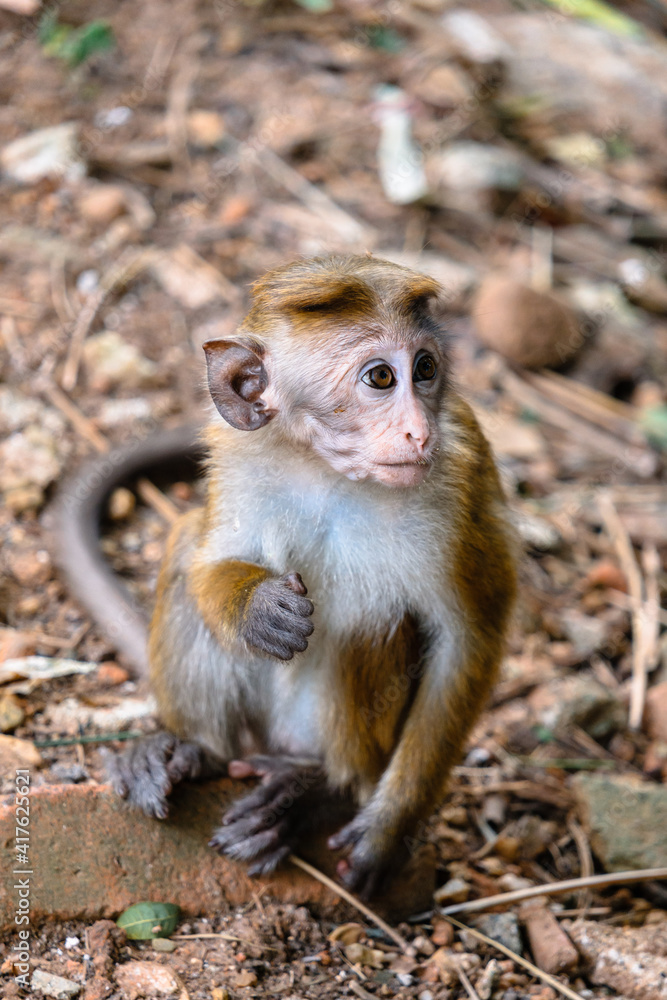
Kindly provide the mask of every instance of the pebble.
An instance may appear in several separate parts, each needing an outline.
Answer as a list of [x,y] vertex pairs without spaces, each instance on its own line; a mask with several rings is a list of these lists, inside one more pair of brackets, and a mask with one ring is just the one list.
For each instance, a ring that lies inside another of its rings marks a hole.
[[222,140],[225,134],[225,126],[223,118],[217,113],[207,110],[195,109],[188,114],[187,121],[188,138],[193,144],[202,148],[213,148]]
[[125,195],[121,187],[109,184],[96,184],[87,188],[78,199],[78,208],[81,215],[89,222],[101,225],[107,225],[126,211]]
[[119,987],[129,1000],[136,1000],[140,997],[169,996],[181,992],[179,981],[170,968],[157,962],[145,961],[133,961],[115,967],[115,977]]
[[514,952],[521,955],[523,950],[521,935],[518,920],[515,914],[509,911],[504,913],[490,914],[479,917],[475,920],[475,926],[479,931],[508,948]]
[[114,521],[120,521],[129,518],[134,511],[136,506],[136,499],[134,493],[130,490],[124,487],[119,487],[112,492],[109,499],[108,508],[109,517]]
[[251,987],[257,985],[258,979],[256,973],[251,970],[243,970],[236,976],[234,985],[239,988]]
[[5,733],[9,733],[21,725],[25,718],[25,714],[21,702],[12,693],[6,693],[0,697],[0,732]]
[[452,878],[434,892],[434,900],[437,905],[442,905],[463,902],[468,899],[470,892],[470,887],[462,878]]
[[55,1000],[65,1000],[78,996],[82,989],[81,985],[65,978],[41,970],[37,969],[33,972],[31,979],[31,987],[43,996],[51,997]]
[[129,680],[130,676],[129,671],[112,661],[107,661],[100,664],[97,673],[97,680],[104,686],[110,687],[117,686],[124,683]]
[[50,579],[52,571],[52,565],[48,552],[44,550],[25,550],[10,553],[8,559],[9,567],[13,575],[20,584],[29,587],[42,585]]
[[0,738],[0,773],[9,774],[18,768],[40,768],[44,764],[41,755],[31,742],[8,735],[2,734]]
[[176,948],[176,943],[167,938],[154,938],[151,943],[154,951],[164,953],[172,953]]
[[116,331],[106,330],[88,338],[84,346],[84,359],[91,389],[97,391],[108,391],[115,386],[132,389],[149,387],[154,385],[159,373],[156,363],[144,357],[135,345],[126,341]]

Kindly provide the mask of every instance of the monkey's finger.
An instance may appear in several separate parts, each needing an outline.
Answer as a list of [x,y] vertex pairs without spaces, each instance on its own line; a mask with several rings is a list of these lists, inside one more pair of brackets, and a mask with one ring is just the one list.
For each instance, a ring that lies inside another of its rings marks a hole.
[[279,578],[281,582],[285,583],[294,593],[304,595],[308,592],[301,576],[298,572],[290,572]]
[[200,775],[202,767],[202,751],[196,744],[184,742],[178,742],[166,767],[167,775],[170,781],[175,784],[186,779],[195,779]]
[[292,848],[287,844],[282,844],[273,851],[268,852],[248,867],[248,874],[253,877],[271,874],[287,857],[291,852]]
[[292,613],[304,617],[308,617],[312,615],[314,611],[314,603],[309,599],[285,590],[285,592],[277,597],[277,606]]
[[345,826],[339,831],[328,838],[327,845],[331,850],[340,850],[354,846],[360,839],[363,834],[363,829],[359,826],[353,821]]

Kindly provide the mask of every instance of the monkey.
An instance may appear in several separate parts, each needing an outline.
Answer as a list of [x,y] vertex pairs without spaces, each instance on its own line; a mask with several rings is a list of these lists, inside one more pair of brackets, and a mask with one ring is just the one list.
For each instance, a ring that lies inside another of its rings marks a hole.
[[[451,375],[451,341],[432,310],[441,290],[434,279],[372,255],[332,255],[281,265],[253,284],[251,308],[233,336],[204,343],[212,416],[204,433],[206,497],[202,506],[180,516],[171,530],[159,576],[148,640],[149,675],[162,729],[113,760],[110,777],[118,794],[153,817],[167,817],[169,793],[178,782],[217,772],[262,780],[231,807],[210,840],[215,850],[251,863],[252,874],[269,873],[291,853],[319,803],[353,802],[354,814],[327,842],[341,854],[336,872],[345,886],[368,898],[406,857],[410,836],[436,806],[499,672],[516,589],[515,546],[508,510],[489,445]],[[70,506],[67,534],[82,530],[80,512]],[[95,587],[78,579],[77,592],[83,597]],[[70,558],[65,568],[73,579],[80,571]]]

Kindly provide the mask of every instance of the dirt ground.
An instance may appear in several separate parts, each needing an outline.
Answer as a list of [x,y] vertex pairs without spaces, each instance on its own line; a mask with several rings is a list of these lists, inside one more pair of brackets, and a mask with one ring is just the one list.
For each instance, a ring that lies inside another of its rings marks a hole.
[[[249,285],[267,269],[304,253],[370,251],[427,271],[443,283],[442,320],[451,332],[455,376],[492,442],[525,548],[519,601],[504,673],[441,810],[417,836],[435,845],[442,905],[584,875],[667,865],[667,614],[663,609],[667,544],[667,188],[667,7],[631,1],[583,21],[577,4],[477,0],[463,8],[444,0],[314,3],[249,0],[52,3],[44,6],[71,37],[99,18],[109,23],[111,44],[74,66],[40,12],[15,14],[0,0],[0,730],[1,792],[10,794],[21,759],[35,768],[33,784],[104,781],[100,750],[119,733],[153,728],[149,693],[69,593],[56,566],[51,502],[62,479],[87,457],[125,440],[205,417],[202,342],[232,332],[249,304]],[[95,929],[106,966],[93,970],[89,925],[47,923],[33,942],[33,966],[84,985],[86,996],[274,997],[555,998],[557,987],[435,913],[400,928],[415,952],[404,956],[367,921],[332,942],[333,923],[305,910],[272,902],[260,893],[245,910],[181,922],[171,953]],[[580,955],[556,971],[577,997],[665,998],[667,890],[657,879],[638,884],[554,895],[542,935],[556,943],[555,918],[568,928]],[[148,608],[168,526],[158,503],[134,484],[113,497],[102,550],[136,596]],[[649,797],[645,829],[622,845],[597,816],[593,794],[618,796],[635,781]],[[528,914],[509,907],[519,952],[545,967]],[[637,931],[645,973],[619,972],[608,957]],[[177,511],[197,503],[199,484],[174,477],[158,484]],[[9,934],[0,944],[5,996],[33,995],[16,987]],[[42,139],[40,167],[14,140],[68,122],[70,127]],[[142,986],[138,961],[157,962],[168,979]],[[586,945],[567,919],[595,935],[602,926],[605,944]],[[606,794],[589,780],[610,778]]]

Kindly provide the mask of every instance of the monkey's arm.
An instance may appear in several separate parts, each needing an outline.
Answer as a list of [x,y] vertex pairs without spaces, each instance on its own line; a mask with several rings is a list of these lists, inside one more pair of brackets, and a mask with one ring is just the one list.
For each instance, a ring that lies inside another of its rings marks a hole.
[[512,536],[506,522],[502,494],[489,450],[467,405],[462,403],[458,415],[470,445],[450,481],[446,492],[455,494],[457,481],[468,485],[455,500],[457,516],[452,535],[454,542],[447,558],[448,574],[454,600],[450,608],[442,606],[440,620],[430,621],[431,640],[425,658],[421,683],[392,757],[371,798],[354,820],[329,841],[331,848],[350,848],[348,859],[341,866],[341,876],[351,886],[369,896],[397,853],[406,852],[408,840],[418,822],[429,817],[445,789],[451,767],[459,760],[472,727],[482,711],[499,672],[508,622],[515,596],[516,576]]
[[146,641],[147,633],[147,615],[109,567],[99,549],[100,526],[107,498],[117,486],[157,467],[197,461],[203,454],[203,445],[198,441],[199,429],[193,425],[186,425],[124,444],[84,464],[59,489],[55,504],[55,556],[72,592],[110,640],[139,673],[145,674],[147,669]]
[[313,626],[309,619],[313,612],[313,603],[305,597],[307,591],[299,574],[293,571],[277,578],[267,569],[256,564],[231,559],[212,564],[194,563],[190,581],[190,591],[205,624],[225,647],[240,640],[258,650],[282,660],[290,660],[296,652],[302,652],[308,647],[307,638],[313,633]]

